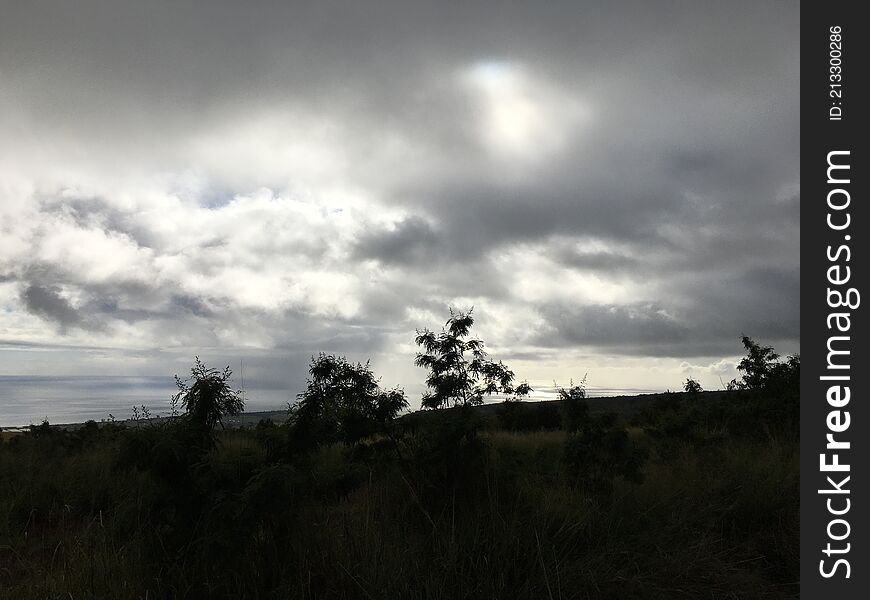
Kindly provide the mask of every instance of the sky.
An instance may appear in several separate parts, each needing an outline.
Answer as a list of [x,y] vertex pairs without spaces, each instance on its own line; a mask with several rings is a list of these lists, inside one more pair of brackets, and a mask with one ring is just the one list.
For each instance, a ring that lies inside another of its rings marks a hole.
[[0,376],[168,376],[188,370],[196,354],[213,366],[244,364],[246,383],[285,401],[303,389],[310,357],[321,351],[370,360],[386,386],[401,385],[417,407],[425,373],[413,365],[415,328],[441,328],[450,307],[475,309],[475,330],[492,354],[535,385],[586,379],[591,388],[675,390],[690,376],[712,390],[735,376],[743,333],[786,354],[799,351],[799,9],[797,2],[275,2],[56,2],[0,0]]

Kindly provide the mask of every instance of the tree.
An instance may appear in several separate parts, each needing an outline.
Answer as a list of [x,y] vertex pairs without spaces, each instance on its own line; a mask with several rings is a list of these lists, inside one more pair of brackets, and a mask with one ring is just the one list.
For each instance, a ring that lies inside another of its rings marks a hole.
[[229,383],[232,373],[228,365],[223,371],[206,367],[197,356],[189,378],[183,380],[176,374],[175,379],[178,391],[172,398],[173,405],[181,404],[189,421],[205,431],[212,431],[218,423],[223,427],[223,419],[227,416],[236,416],[244,410],[244,401],[239,392],[233,389]]
[[439,334],[427,329],[417,330],[415,343],[424,350],[417,354],[415,364],[430,371],[425,383],[430,391],[424,394],[421,406],[432,409],[448,407],[452,405],[481,405],[484,397],[495,393],[525,395],[532,391],[527,382],[513,387],[515,374],[500,361],[496,362],[489,359],[481,339],[467,339],[474,321],[471,312],[454,311],[451,307],[450,317]]
[[698,394],[703,391],[701,384],[698,381],[688,377],[684,385],[684,391],[694,397]]
[[785,392],[799,394],[800,374],[800,354],[788,356],[784,361],[777,362],[773,365],[768,373],[765,385],[769,390],[777,392]]
[[321,353],[317,358],[312,358],[306,390],[298,396],[298,402],[291,410],[290,418],[297,447],[309,448],[339,440],[347,445],[354,445],[378,433],[385,433],[388,425],[408,404],[401,389],[382,390],[368,363],[352,363],[343,357]]
[[739,388],[753,390],[761,389],[765,386],[772,370],[777,363],[779,356],[771,346],[762,346],[744,334],[742,341],[748,355],[742,359],[736,368],[744,374],[741,382],[737,384]]
[[800,412],[800,354],[791,355],[783,359],[769,346],[762,346],[747,336],[743,336],[742,341],[747,354],[736,367],[743,373],[742,380],[733,379],[727,386],[727,390],[748,392],[749,405],[744,412],[747,421],[745,428],[753,428],[752,422],[762,424],[761,428],[756,427],[756,432],[760,435],[771,435],[771,430],[778,429],[788,434],[796,430]]

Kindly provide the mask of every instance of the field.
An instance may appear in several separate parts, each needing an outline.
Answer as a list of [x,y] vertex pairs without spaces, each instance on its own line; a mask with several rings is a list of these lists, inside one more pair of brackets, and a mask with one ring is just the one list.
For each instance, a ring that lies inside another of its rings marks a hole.
[[561,422],[549,425],[532,413],[553,411],[535,403],[517,403],[474,411],[462,408],[427,411],[424,418],[399,419],[388,431],[355,444],[327,443],[303,453],[288,445],[289,428],[265,421],[255,428],[220,431],[203,447],[181,423],[144,424],[138,428],[90,424],[74,432],[41,426],[0,444],[0,598],[541,598],[545,599],[622,598],[794,598],[798,596],[798,444],[795,421],[783,418],[783,402],[746,392],[708,394],[670,394],[613,416],[586,415],[583,428],[570,427],[570,406],[557,406]]

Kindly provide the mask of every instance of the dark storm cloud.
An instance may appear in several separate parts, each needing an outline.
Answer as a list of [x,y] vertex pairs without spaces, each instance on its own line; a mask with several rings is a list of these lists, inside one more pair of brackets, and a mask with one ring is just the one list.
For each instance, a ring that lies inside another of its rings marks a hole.
[[64,328],[81,325],[84,321],[81,314],[74,308],[66,298],[62,297],[59,289],[54,287],[45,287],[31,283],[23,291],[22,298],[28,310],[34,314],[55,322]]
[[[139,144],[212,122],[235,110],[255,111],[288,101],[310,103],[358,114],[362,120],[380,125],[398,120],[417,135],[433,136],[433,143],[452,143],[438,124],[462,106],[449,102],[450,94],[429,81],[444,70],[487,59],[524,60],[558,82],[608,96],[600,99],[619,109],[631,103],[646,106],[640,110],[615,112],[609,127],[626,127],[641,136],[656,129],[657,119],[690,121],[705,105],[724,113],[741,111],[721,100],[771,96],[796,81],[796,7],[787,3],[579,2],[477,2],[448,5],[441,3],[376,2],[367,4],[270,2],[258,3],[256,10],[233,2],[75,3],[34,1],[10,6],[0,28],[0,59],[11,95],[29,103],[32,111],[65,131],[85,131],[108,138],[126,129],[136,129]],[[721,126],[712,120],[706,126],[713,138],[722,134]],[[105,106],[112,106],[111,118],[106,118]],[[671,95],[684,98],[673,105]]]
[[394,263],[406,265],[417,264],[439,260],[439,237],[427,222],[418,217],[410,217],[396,224],[392,229],[367,231],[357,243],[356,252],[359,257],[374,259],[387,263]]
[[[791,2],[477,2],[259,3],[254,7],[232,2],[34,2],[8,5],[0,26],[0,150],[15,160],[13,171],[27,174],[39,208],[19,219],[36,224],[19,245],[47,248],[41,255],[10,244],[0,257],[0,277],[17,285],[24,308],[69,332],[84,329],[138,331],[155,346],[215,347],[235,337],[297,358],[322,350],[362,354],[382,351],[433,314],[458,300],[497,303],[508,319],[536,314],[543,324],[523,341],[539,348],[592,347],[613,354],[691,357],[731,354],[740,332],[798,345],[799,191],[798,3]],[[475,67],[515,68],[521,83],[508,108],[522,115],[527,103],[537,109],[529,129],[482,131],[489,103],[505,93],[476,89]],[[626,288],[625,296],[604,301],[591,288],[566,289],[563,279],[575,276]],[[281,381],[281,360],[257,355],[263,380]],[[291,205],[292,217],[281,218],[276,206],[289,197],[317,207]],[[138,261],[127,270],[110,265],[121,249]],[[78,256],[86,238],[101,246],[97,256]],[[337,185],[345,186],[338,200],[325,200]],[[260,188],[269,188],[266,200],[252,199]],[[334,283],[319,288],[312,273]],[[60,289],[75,291],[75,307]],[[575,103],[586,117],[569,117]],[[18,198],[0,197],[11,208]]]
[[699,316],[699,329],[707,328],[714,335],[722,336],[733,335],[734,324],[740,325],[740,332],[755,337],[779,341],[792,340],[799,337],[800,315],[800,274],[798,268],[782,269],[759,268],[735,275],[709,275],[703,279],[703,285],[691,288],[694,309]]
[[612,273],[618,273],[639,266],[640,260],[615,252],[585,252],[570,248],[555,246],[553,258],[566,266],[580,270],[601,271]]
[[[121,282],[109,284],[91,285],[73,282],[47,268],[30,270],[31,275],[38,274],[40,281],[49,283],[30,283],[22,290],[21,297],[28,311],[60,326],[61,333],[68,333],[71,327],[91,331],[105,331],[108,320],[113,319],[130,324],[146,321],[163,319],[173,321],[190,315],[207,316],[208,310],[201,299],[182,295],[170,295],[165,301],[160,294],[140,284],[125,284]],[[80,299],[75,307],[62,293],[61,285],[76,292]]]
[[536,345],[544,347],[586,346],[599,347],[614,353],[671,357],[725,356],[734,353],[741,335],[776,343],[784,343],[791,348],[795,338],[799,336],[800,311],[799,274],[798,269],[786,270],[757,269],[738,274],[718,273],[695,275],[691,281],[670,279],[669,288],[662,291],[660,303],[635,303],[612,305],[597,305],[547,304],[540,309],[545,324],[534,339]]
[[89,316],[93,320],[117,319],[131,325],[143,321],[155,321],[159,320],[178,321],[199,317],[205,319],[216,316],[214,311],[208,306],[206,299],[184,294],[170,294],[165,298],[149,293],[144,295],[138,292],[142,289],[139,285],[129,286],[119,285],[115,286],[84,286],[89,296],[88,301],[81,306],[78,312]]
[[591,305],[576,307],[545,306],[541,311],[553,329],[542,334],[539,345],[548,346],[561,343],[574,345],[587,344],[592,346],[617,347],[626,346],[630,347],[662,345],[670,346],[686,341],[689,329],[673,317],[666,314],[662,307],[650,304],[631,304],[627,305]]

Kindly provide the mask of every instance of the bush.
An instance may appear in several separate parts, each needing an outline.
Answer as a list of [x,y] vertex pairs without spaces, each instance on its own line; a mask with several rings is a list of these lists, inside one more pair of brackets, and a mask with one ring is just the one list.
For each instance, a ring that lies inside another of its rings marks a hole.
[[573,432],[578,430],[588,422],[589,418],[589,409],[586,400],[586,393],[585,386],[586,378],[585,376],[578,385],[571,385],[568,389],[558,388],[558,395],[562,403],[562,425],[565,430],[569,432]]
[[699,393],[703,391],[702,387],[699,382],[691,378],[687,378],[684,387],[684,391],[688,394],[695,398]]
[[411,441],[413,466],[418,470],[420,487],[429,498],[444,499],[450,494],[470,492],[478,481],[486,446],[478,435],[484,424],[479,414],[466,404],[456,407],[439,411],[438,418],[429,419],[419,427]]
[[619,476],[636,483],[643,481],[642,468],[647,456],[646,452],[632,441],[625,428],[617,425],[616,415],[612,413],[596,416],[590,415],[586,398],[585,377],[579,385],[573,385],[568,389],[560,388],[558,392],[563,404],[563,425],[568,434],[564,447],[563,461],[575,485],[590,492],[608,494],[612,490],[614,478]]
[[345,358],[321,353],[317,358],[312,358],[306,391],[299,395],[299,402],[291,408],[288,423],[291,434],[291,443],[296,450],[307,451],[324,444],[340,442],[348,446],[358,445],[365,440],[377,435],[389,436],[391,423],[408,404],[401,389],[382,390],[368,364],[353,364]]
[[232,373],[228,365],[223,371],[206,367],[196,356],[194,366],[191,370],[191,378],[183,379],[176,375],[175,380],[178,391],[172,400],[173,408],[179,401],[186,412],[185,418],[206,444],[213,443],[213,429],[220,424],[222,428],[224,418],[228,416],[236,416],[244,410],[244,401],[240,393],[232,388],[229,383]]

